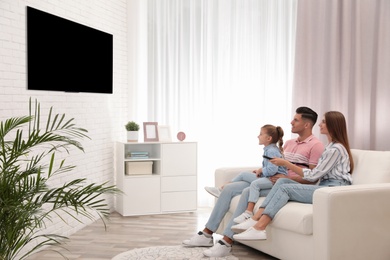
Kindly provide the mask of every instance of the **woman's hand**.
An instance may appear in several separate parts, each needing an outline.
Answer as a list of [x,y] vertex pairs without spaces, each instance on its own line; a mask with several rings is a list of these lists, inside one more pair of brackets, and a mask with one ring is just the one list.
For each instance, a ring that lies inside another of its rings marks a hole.
[[296,165],[295,165],[288,161],[284,159],[280,158],[275,158],[271,160],[270,161],[270,162],[278,166],[282,166],[293,171],[302,177],[304,176],[302,168]]
[[280,158],[274,158],[269,161],[274,164],[274,165],[287,167],[288,165],[288,161],[284,159]]

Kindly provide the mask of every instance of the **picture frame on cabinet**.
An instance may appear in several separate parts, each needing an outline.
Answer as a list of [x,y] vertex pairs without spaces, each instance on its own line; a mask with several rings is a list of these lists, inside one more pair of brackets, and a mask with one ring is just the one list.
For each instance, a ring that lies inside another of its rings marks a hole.
[[170,126],[166,125],[158,125],[158,131],[159,141],[162,142],[172,142],[171,132],[170,130]]
[[158,128],[158,122],[143,122],[144,138],[144,142],[157,142],[159,141]]

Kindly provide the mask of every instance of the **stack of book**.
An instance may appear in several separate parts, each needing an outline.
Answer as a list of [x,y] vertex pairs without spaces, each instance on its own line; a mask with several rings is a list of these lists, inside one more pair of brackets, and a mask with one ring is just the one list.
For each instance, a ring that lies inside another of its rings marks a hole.
[[131,151],[130,154],[130,158],[133,159],[148,159],[149,157],[149,153],[145,151]]

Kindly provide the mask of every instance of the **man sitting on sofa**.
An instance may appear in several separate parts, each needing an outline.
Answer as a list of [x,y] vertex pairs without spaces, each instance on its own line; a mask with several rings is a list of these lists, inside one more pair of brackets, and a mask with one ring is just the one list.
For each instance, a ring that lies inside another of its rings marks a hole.
[[[233,241],[234,232],[230,228],[235,224],[233,219],[242,214],[247,207],[249,195],[249,184],[246,182],[234,182],[225,185],[221,193],[203,230],[199,232],[188,240],[183,241],[183,246],[200,247],[212,247],[203,252],[206,257],[222,257],[230,254]],[[307,107],[300,107],[296,109],[296,113],[291,123],[292,127],[291,129],[292,133],[298,134],[298,138],[289,140],[284,144],[284,158],[292,162],[299,163],[299,165],[308,165],[310,169],[315,167],[324,149],[323,143],[312,134],[312,129],[316,122],[318,117],[317,113]],[[225,215],[228,212],[232,198],[242,193],[237,208],[223,233],[224,237],[214,245],[212,235],[217,229]],[[301,183],[310,183],[304,180],[297,174],[289,170],[287,177],[292,179]],[[287,176],[280,174],[270,178],[274,183],[279,178]],[[271,189],[266,190],[261,190],[260,196],[266,196]]]

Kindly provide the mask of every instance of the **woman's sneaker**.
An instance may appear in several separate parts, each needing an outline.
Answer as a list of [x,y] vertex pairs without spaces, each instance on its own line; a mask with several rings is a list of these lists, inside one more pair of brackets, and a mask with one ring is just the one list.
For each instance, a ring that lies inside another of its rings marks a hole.
[[234,239],[239,240],[266,240],[267,238],[266,231],[264,230],[257,230],[253,227],[250,228],[244,232],[239,234],[235,234],[233,237]]
[[232,246],[227,244],[221,240],[219,240],[214,246],[209,249],[203,251],[203,254],[208,257],[222,257],[230,255],[230,251],[231,253]]
[[199,231],[199,232],[188,240],[184,240],[182,243],[183,245],[193,247],[209,247],[213,246],[213,238],[212,236],[208,237],[201,231]]
[[245,221],[253,216],[253,213],[246,211],[242,213],[242,214],[232,220],[236,223],[241,223]]
[[206,185],[205,189],[207,192],[217,198],[219,198],[220,195],[222,190],[220,188],[214,187],[207,187]]
[[245,221],[239,224],[235,225],[234,225],[231,227],[232,231],[236,233],[240,233],[255,225],[257,222],[258,221],[251,219],[253,218],[250,218]]

